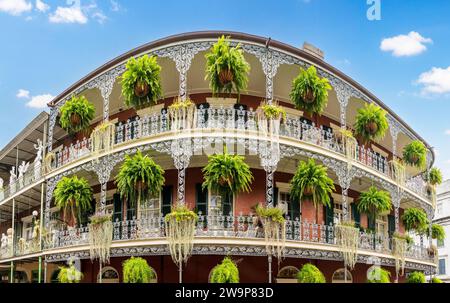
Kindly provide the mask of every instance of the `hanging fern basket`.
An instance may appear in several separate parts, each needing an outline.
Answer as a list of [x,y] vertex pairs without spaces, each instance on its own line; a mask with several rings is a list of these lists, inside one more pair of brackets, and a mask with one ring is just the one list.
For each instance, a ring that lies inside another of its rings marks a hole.
[[100,213],[90,217],[91,223],[88,225],[89,229],[90,256],[91,260],[98,259],[101,264],[109,263],[110,255],[110,249],[112,241],[113,229],[113,225],[110,214],[104,214]]
[[142,98],[146,97],[149,93],[149,85],[144,81],[137,81],[135,84],[134,88],[134,92],[137,97]]
[[279,263],[284,256],[284,250],[286,239],[286,222],[281,209],[276,207],[263,207],[259,205],[256,208],[256,213],[260,218],[263,224],[266,247],[266,251],[268,255],[273,256],[277,258]]
[[222,69],[219,73],[219,79],[220,83],[224,86],[229,84],[234,81],[234,76],[231,70],[229,69]]
[[375,121],[371,121],[367,123],[365,127],[366,131],[371,135],[375,135],[377,133],[378,129],[378,125]]
[[72,126],[76,127],[77,126],[81,123],[81,118],[79,114],[77,113],[72,113],[70,117],[70,119]]
[[195,228],[198,217],[195,213],[183,205],[177,205],[172,209],[171,213],[167,214],[165,218],[165,224],[166,236],[168,241],[169,249],[173,261],[177,266],[181,266],[183,262],[186,263],[192,253],[193,247],[193,241],[195,234]]
[[335,235],[337,244],[339,245],[343,254],[344,261],[347,266],[351,269],[355,267],[357,260],[357,252],[359,244],[359,229],[354,227],[354,222],[343,222],[335,226]]
[[313,91],[309,86],[308,89],[307,87],[303,96],[304,102],[308,104],[311,104],[315,102],[316,100],[315,95]]

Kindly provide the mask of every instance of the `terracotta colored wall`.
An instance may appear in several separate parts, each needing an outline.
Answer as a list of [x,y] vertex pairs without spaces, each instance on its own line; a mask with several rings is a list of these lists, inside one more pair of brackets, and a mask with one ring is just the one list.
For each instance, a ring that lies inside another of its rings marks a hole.
[[[241,283],[268,283],[268,268],[267,257],[244,256],[232,256],[233,260],[238,261],[238,265]],[[202,256],[194,255],[189,260],[186,266],[183,267],[183,282],[190,283],[206,283],[211,269],[223,259],[223,256],[218,255]],[[272,265],[272,269],[273,273],[272,280],[275,281],[279,270],[286,266],[293,266],[300,269],[305,263],[311,263],[318,267],[323,273],[328,283],[332,281],[333,273],[337,270],[343,268],[343,262],[339,261],[333,261],[306,259],[286,258],[281,262],[280,267],[275,259]],[[178,269],[172,261],[170,256],[144,256],[148,263],[156,271],[158,278],[158,283],[178,283]],[[89,260],[82,260],[82,270],[84,273],[83,283],[95,283],[99,269],[98,262],[93,263]],[[353,283],[366,283],[367,277],[367,270],[373,265],[369,264],[357,264],[355,268],[351,273],[353,279]],[[119,272],[120,281],[123,281],[122,270],[122,262],[127,259],[122,257],[120,258],[112,258],[110,266],[114,267]],[[388,267],[384,267],[391,272],[391,281],[394,281],[395,275],[394,268]],[[404,281],[404,277],[400,277],[400,282]]]

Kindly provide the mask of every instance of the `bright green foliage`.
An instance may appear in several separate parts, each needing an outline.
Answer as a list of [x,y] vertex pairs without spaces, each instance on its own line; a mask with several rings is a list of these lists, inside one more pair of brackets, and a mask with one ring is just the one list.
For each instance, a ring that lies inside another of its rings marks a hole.
[[394,232],[393,237],[405,240],[408,246],[412,245],[414,244],[414,240],[410,235],[406,234],[401,234],[397,232]]
[[80,282],[83,278],[83,274],[79,271],[77,270],[73,264],[72,264],[68,267],[61,267],[59,268],[60,270],[57,277],[59,283],[80,283]]
[[71,177],[64,177],[60,180],[56,186],[54,193],[55,201],[57,207],[62,210],[65,218],[71,216],[75,221],[76,219],[80,220],[81,213],[91,209],[91,205],[93,192],[87,180],[83,178],[79,178],[76,176]]
[[425,168],[426,164],[426,156],[427,150],[425,146],[421,141],[417,140],[413,141],[404,147],[403,152],[403,158],[406,163],[412,166],[413,166],[417,167],[421,169]]
[[144,156],[139,150],[133,157],[126,155],[125,160],[121,167],[119,172],[115,179],[120,196],[129,200],[132,206],[138,199],[138,203],[141,198],[146,198],[152,195],[158,195],[165,181],[164,174],[164,170],[147,155]]
[[433,167],[434,168],[431,168],[427,175],[425,179],[432,185],[439,185],[442,183],[442,179],[443,179],[441,170],[437,168]]
[[442,280],[438,279],[440,278],[434,277],[433,277],[431,281],[433,283],[443,283]]
[[140,257],[131,257],[123,262],[122,267],[123,265],[123,283],[150,283],[155,277],[155,273],[153,269],[149,266],[146,260]]
[[413,230],[417,232],[422,232],[426,230],[429,223],[429,221],[426,214],[422,209],[414,208],[408,208],[404,213],[402,217],[401,218],[405,227],[406,230],[409,231]]
[[286,120],[286,111],[280,106],[272,104],[263,104],[261,107],[265,115],[268,119],[276,119],[280,117],[280,115],[282,119]]
[[442,241],[444,240],[446,236],[444,228],[441,225],[437,224],[432,224],[432,237],[433,239],[437,239],[438,241]]
[[[383,139],[389,126],[386,116],[386,111],[377,105],[371,103],[369,104],[365,104],[364,108],[358,109],[358,113],[356,117],[356,121],[354,126],[356,134],[360,136],[367,142],[371,140],[377,141]],[[367,128],[369,123],[373,123],[377,126],[375,132],[371,133]]]
[[284,218],[282,209],[277,207],[262,207],[259,203],[256,207],[256,214],[261,217],[264,218],[269,218],[273,221],[282,224],[285,222],[285,218]]
[[416,272],[412,272],[407,279],[407,283],[426,283],[426,279],[424,273],[415,271]]
[[297,274],[297,279],[299,283],[326,283],[326,281],[325,277],[321,271],[315,266],[309,263],[303,265],[301,269]]
[[[290,97],[297,109],[303,110],[309,114],[321,114],[327,105],[328,101],[328,91],[332,89],[328,79],[324,78],[320,78],[317,74],[317,70],[314,66],[310,66],[307,70],[301,68],[298,76],[293,80],[292,87],[290,94]],[[308,91],[312,92],[315,101],[308,103],[304,98]]]
[[388,283],[392,282],[390,280],[391,273],[388,271],[378,266],[375,266],[371,268],[368,274],[368,278],[367,282],[370,283]]
[[172,220],[173,218],[178,222],[185,220],[193,220],[197,221],[199,219],[198,218],[197,214],[189,209],[184,205],[177,204],[175,207],[173,207],[171,212],[165,216],[165,220],[168,222]]
[[208,156],[208,164],[203,169],[204,179],[203,188],[209,188],[214,191],[227,194],[228,193],[236,194],[240,192],[250,192],[251,190],[250,186],[254,178],[249,166],[249,165],[244,162],[245,157],[237,155],[232,155],[228,154],[226,148],[224,148],[224,153],[222,154]]
[[[77,97],[72,95],[72,98],[65,103],[60,109],[61,116],[60,117],[60,124],[62,128],[71,134],[76,133],[80,131],[85,130],[90,126],[90,123],[94,117],[95,113],[95,109],[94,105],[87,100],[86,97],[82,96]],[[72,115],[78,115],[80,123],[74,125],[71,120]]]
[[307,162],[301,161],[294,176],[291,181],[291,198],[301,200],[306,196],[304,192],[312,191],[311,198],[316,208],[320,205],[330,206],[330,195],[335,189],[335,187],[332,179],[328,176],[326,167],[320,164],[316,164],[314,159],[309,159]]
[[216,265],[213,269],[210,278],[210,282],[213,283],[239,283],[239,271],[235,262],[229,257],[225,257],[221,263],[221,264]]
[[[126,70],[121,78],[122,88],[122,94],[124,97],[124,101],[127,106],[132,106],[135,108],[139,109],[147,106],[156,104],[158,100],[162,97],[162,89],[160,73],[162,67],[158,64],[156,56],[152,56],[144,55],[136,60],[134,57],[129,59],[126,65]],[[149,88],[147,96],[141,97],[137,96],[135,92],[135,87],[137,83],[146,83]]]
[[376,218],[378,214],[387,212],[392,209],[392,205],[390,195],[387,191],[379,190],[376,187],[372,186],[366,191],[361,193],[359,199],[357,206],[358,211],[361,213],[365,213],[372,217],[372,218]]
[[[210,80],[210,87],[214,95],[223,92],[231,94],[235,90],[239,95],[241,91],[246,89],[248,84],[248,75],[250,71],[250,66],[244,58],[244,54],[239,44],[235,47],[231,47],[229,37],[222,36],[218,40],[212,47],[210,51],[205,55],[206,61],[206,73],[205,80]],[[233,77],[231,82],[224,84],[220,81],[220,73],[225,70],[229,70]]]

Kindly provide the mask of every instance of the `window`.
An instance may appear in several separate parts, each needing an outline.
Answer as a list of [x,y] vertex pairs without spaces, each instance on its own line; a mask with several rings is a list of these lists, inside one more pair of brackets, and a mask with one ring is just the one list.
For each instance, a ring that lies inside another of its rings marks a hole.
[[159,193],[158,195],[154,195],[149,197],[146,199],[142,200],[139,209],[139,219],[146,220],[153,218],[159,217],[161,213],[161,209],[160,204],[161,195]]
[[[117,271],[112,267],[108,266],[109,267],[104,267],[102,270],[102,283],[119,283],[119,275]],[[97,281],[99,284],[100,280],[100,275],[97,275]]]
[[351,272],[346,269],[342,268],[337,270],[333,273],[332,279],[332,283],[352,283],[353,279],[352,278]]
[[439,275],[445,275],[446,273],[445,259],[439,259],[439,266],[438,271]]
[[276,280],[277,283],[297,283],[297,275],[299,271],[296,267],[292,266],[285,266],[287,267],[283,267],[278,273]]
[[384,235],[388,234],[388,221],[387,216],[383,216],[379,215],[376,220],[376,231],[378,235]]
[[281,191],[279,191],[277,206],[283,210],[285,214],[285,216],[290,218],[290,220],[295,220],[296,218],[300,218],[300,211],[301,213],[300,206],[301,204],[297,201],[291,201],[291,198],[289,192]]

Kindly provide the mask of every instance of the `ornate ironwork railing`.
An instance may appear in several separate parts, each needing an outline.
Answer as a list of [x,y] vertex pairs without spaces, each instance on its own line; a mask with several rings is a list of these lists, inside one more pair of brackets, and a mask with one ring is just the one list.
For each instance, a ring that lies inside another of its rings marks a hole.
[[31,162],[26,172],[21,176],[17,178],[9,184],[3,188],[0,187],[0,202],[12,196],[24,188],[38,181],[43,175],[43,169],[40,163],[36,164]]
[[[257,216],[252,215],[226,216],[208,216],[200,215],[196,227],[196,237],[252,238],[259,239],[264,239],[263,228],[259,221]],[[117,221],[113,223],[113,241],[124,241],[148,239],[165,237],[164,217],[153,217],[141,220],[133,219],[134,220]],[[336,245],[336,240],[334,234],[334,227],[330,225],[318,224],[304,220],[302,221],[297,218],[294,220],[286,219],[286,240],[291,241],[322,244]],[[89,231],[87,227],[81,227],[66,230],[56,231],[53,232],[52,240],[46,244],[46,249],[62,248],[89,244],[88,233]],[[360,236],[359,249],[387,254],[391,254],[392,239],[385,235],[377,235],[361,231]],[[408,249],[406,256],[417,260],[433,261],[433,257],[429,256],[427,248],[415,245],[411,245]]]
[[[196,126],[182,131],[202,131],[206,130],[213,131],[242,131],[258,135],[263,140],[267,140],[266,131],[259,128],[255,110],[249,110],[219,107],[220,108],[204,108],[200,106],[193,114],[194,123],[179,123],[179,125],[192,125]],[[346,150],[342,141],[331,129],[305,122],[297,118],[289,117],[280,124],[279,135],[283,137],[290,138],[318,146],[330,151],[346,156]],[[116,125],[114,145],[119,145],[136,140],[174,131],[174,127],[170,125],[170,120],[167,111],[163,110],[160,114],[149,115],[125,122],[121,122]],[[352,160],[371,168],[384,175],[394,179],[393,175],[389,167],[387,158],[364,146],[356,145],[355,153],[350,156]],[[82,140],[65,147],[55,153],[55,159],[52,165],[53,169],[59,168],[91,154],[91,139],[85,138]],[[407,176],[406,187],[425,198],[429,199],[426,190],[426,184],[420,175],[415,177]]]

